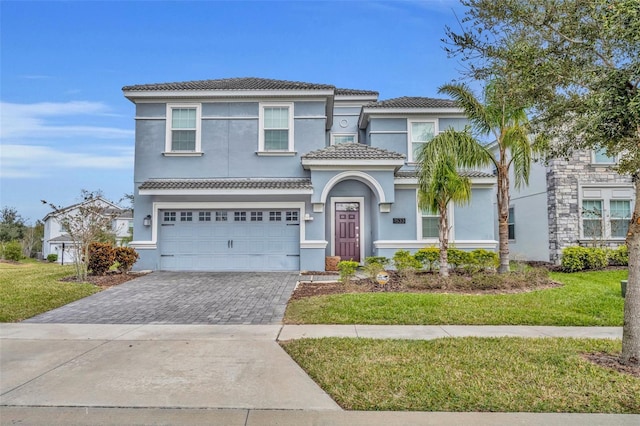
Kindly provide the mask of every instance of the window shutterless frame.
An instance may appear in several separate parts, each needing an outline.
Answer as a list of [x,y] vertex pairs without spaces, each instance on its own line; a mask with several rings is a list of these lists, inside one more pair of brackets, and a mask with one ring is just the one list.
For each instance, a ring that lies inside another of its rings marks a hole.
[[423,144],[427,143],[438,134],[438,126],[436,120],[421,119],[407,120],[408,133],[407,148],[407,158],[409,163],[416,163],[418,153]]
[[291,102],[281,103],[261,103],[259,110],[259,131],[258,152],[286,153],[294,151],[294,104]]
[[175,154],[196,155],[201,154],[201,104],[191,103],[168,103],[166,113],[166,125],[165,154]]

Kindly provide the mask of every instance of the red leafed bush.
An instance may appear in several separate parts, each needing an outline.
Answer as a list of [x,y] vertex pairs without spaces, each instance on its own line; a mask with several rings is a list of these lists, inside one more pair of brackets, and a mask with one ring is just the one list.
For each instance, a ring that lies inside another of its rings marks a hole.
[[104,243],[94,242],[89,245],[89,258],[88,269],[95,275],[104,275],[115,262],[115,252],[110,243]]
[[133,248],[127,247],[117,247],[114,249],[115,255],[115,261],[119,263],[118,270],[122,273],[126,273],[131,270],[131,269],[137,260],[139,256],[137,252]]

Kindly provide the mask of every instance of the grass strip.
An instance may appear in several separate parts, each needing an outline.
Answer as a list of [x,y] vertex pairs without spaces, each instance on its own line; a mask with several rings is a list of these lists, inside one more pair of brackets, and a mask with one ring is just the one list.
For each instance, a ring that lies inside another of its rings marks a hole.
[[294,340],[280,343],[290,356],[344,409],[357,410],[488,412],[640,413],[640,378],[598,366],[583,358],[582,353],[601,352],[620,354],[621,341],[598,339],[463,338],[447,338],[425,341],[336,338]]
[[545,325],[568,326],[622,326],[624,300],[620,294],[620,279],[626,279],[628,272],[623,270],[587,272],[570,274],[560,273],[550,273],[551,279],[564,283],[563,287],[513,294],[487,294],[481,295],[430,293],[356,293],[311,297],[290,301],[285,314],[285,322],[291,324],[394,324],[440,325],[444,324],[481,325]]
[[64,282],[59,281],[62,277],[73,275],[73,266],[63,266],[53,263],[29,262],[22,262],[17,264],[0,263],[0,322],[17,322],[61,306],[100,291],[98,287],[88,283]]

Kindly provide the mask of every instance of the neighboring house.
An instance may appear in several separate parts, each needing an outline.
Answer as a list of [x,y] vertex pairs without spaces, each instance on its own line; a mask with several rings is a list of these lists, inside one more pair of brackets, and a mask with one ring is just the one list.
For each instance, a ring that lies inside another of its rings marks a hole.
[[532,164],[529,186],[517,191],[512,186],[509,224],[510,252],[512,259],[543,261],[559,263],[563,248],[579,245],[615,247],[624,243],[634,205],[634,190],[631,177],[617,174],[613,169],[617,159],[609,157],[602,151],[576,151],[569,160],[559,159],[551,160],[548,165],[537,163]]
[[[417,182],[413,162],[418,148],[447,127],[462,129],[467,122],[462,111],[450,100],[406,97],[378,102],[378,92],[337,88],[331,85],[252,78],[225,79],[128,86],[123,88],[124,95],[136,105],[134,224],[134,241],[130,244],[141,255],[135,268],[157,270],[324,270],[326,255],[363,262],[366,256],[391,256],[399,249],[417,250],[422,247],[437,245],[438,225],[437,215],[417,209]],[[450,209],[452,245],[465,249],[496,249],[492,208],[495,177],[487,173],[469,172],[473,182],[471,204]]]
[[44,219],[43,255],[45,259],[49,254],[57,254],[57,263],[70,263],[74,261],[76,256],[76,250],[70,236],[66,233],[61,224],[61,218],[65,215],[74,215],[79,207],[88,203],[94,203],[105,208],[105,214],[113,215],[111,230],[115,237],[117,245],[122,245],[130,239],[132,234],[133,220],[132,210],[123,209],[111,202],[100,197],[69,206],[47,214]]

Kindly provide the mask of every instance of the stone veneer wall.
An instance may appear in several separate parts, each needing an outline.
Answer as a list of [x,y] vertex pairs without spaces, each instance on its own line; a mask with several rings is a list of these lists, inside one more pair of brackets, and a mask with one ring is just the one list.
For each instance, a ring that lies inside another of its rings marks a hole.
[[580,233],[580,221],[579,188],[587,184],[611,183],[632,184],[631,177],[619,175],[609,166],[591,164],[591,151],[580,151],[574,153],[569,161],[558,159],[552,160],[547,168],[547,192],[549,235],[549,245],[550,261],[557,264],[560,260],[562,249],[579,243]]

